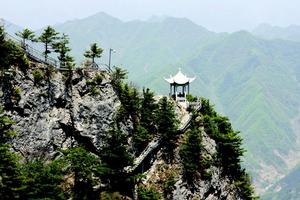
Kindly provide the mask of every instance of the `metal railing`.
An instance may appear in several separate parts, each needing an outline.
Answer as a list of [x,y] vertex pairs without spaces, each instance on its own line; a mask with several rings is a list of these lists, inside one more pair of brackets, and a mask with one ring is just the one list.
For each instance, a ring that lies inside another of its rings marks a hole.
[[24,43],[22,40],[15,37],[7,33],[5,35],[5,39],[7,40],[11,40],[14,42],[18,45],[26,52],[27,56],[39,62],[43,63],[47,65],[53,66],[57,68],[59,68],[59,64],[58,60],[55,59],[49,56],[45,57],[45,54],[42,52],[34,48],[28,44],[24,44]]

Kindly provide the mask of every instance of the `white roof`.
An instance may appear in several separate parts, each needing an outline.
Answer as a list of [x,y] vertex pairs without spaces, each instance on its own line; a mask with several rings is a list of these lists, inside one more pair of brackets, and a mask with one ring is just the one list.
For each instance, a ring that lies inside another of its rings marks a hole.
[[180,68],[178,72],[175,76],[171,76],[171,74],[169,78],[164,78],[165,80],[171,84],[175,83],[178,84],[183,84],[190,83],[196,79],[196,77],[191,78],[189,77],[188,77],[181,72],[181,70]]

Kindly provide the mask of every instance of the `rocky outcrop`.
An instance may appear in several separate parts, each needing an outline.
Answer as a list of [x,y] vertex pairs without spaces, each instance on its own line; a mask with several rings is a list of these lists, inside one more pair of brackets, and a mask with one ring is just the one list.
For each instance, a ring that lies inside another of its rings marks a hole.
[[[75,146],[82,145],[87,149],[95,154],[99,154],[108,130],[114,122],[114,118],[120,105],[120,102],[112,86],[109,74],[104,71],[84,69],[78,69],[72,72],[51,70],[40,64],[32,63],[26,73],[16,68],[5,74],[8,78],[0,83],[2,88],[0,96],[1,104],[5,106],[6,113],[16,122],[12,127],[17,131],[17,135],[11,142],[13,150],[22,154],[25,159],[30,160],[36,158],[42,158],[46,160],[52,160],[60,155],[60,149],[65,149]],[[178,139],[178,144],[175,150],[175,156],[173,161],[167,163],[163,158],[163,147],[154,152],[150,167],[143,171],[145,176],[142,180],[142,184],[148,187],[153,188],[165,195],[164,198],[181,200],[198,199],[217,200],[222,199],[235,200],[240,199],[237,191],[235,187],[228,178],[222,174],[222,170],[219,166],[212,164],[207,171],[210,175],[210,178],[205,178],[200,174],[192,185],[187,183],[183,177],[183,171],[179,154],[179,147],[185,137],[183,133]],[[205,133],[201,123],[198,123],[202,133],[202,144],[207,157],[213,158],[216,153],[216,143]],[[183,125],[192,115],[185,111],[181,111],[177,107],[176,111]],[[129,134],[133,128],[132,123],[128,120],[122,127],[123,131]],[[162,187],[169,179],[173,179],[174,184],[168,188]],[[41,70],[39,72],[41,76],[37,77],[37,70]]]
[[[164,193],[161,186],[165,182],[167,182],[170,177],[174,178],[175,183],[173,187],[171,192],[164,197],[168,199],[181,200],[222,200],[240,200],[236,187],[232,184],[230,180],[222,174],[222,170],[220,167],[213,165],[208,169],[210,174],[211,174],[210,178],[201,178],[201,174],[192,184],[186,182],[183,176],[182,167],[180,163],[180,158],[178,154],[180,148],[175,148],[175,160],[171,163],[166,163],[163,158],[163,154],[162,151],[159,152],[156,160],[151,167],[146,173],[146,177],[142,180],[142,184],[161,192]],[[216,144],[202,129],[202,143],[207,155],[212,157],[216,152]],[[179,138],[179,144],[183,138]]]
[[[95,70],[86,70],[88,69],[74,71],[71,76],[68,72],[60,72],[53,70],[49,72],[41,65],[33,63],[26,73],[16,69],[10,72],[11,78],[10,82],[2,85],[3,88],[10,84],[12,91],[18,89],[19,100],[13,100],[12,105],[8,106],[6,111],[12,118],[16,122],[13,128],[17,131],[17,135],[11,142],[14,150],[21,153],[25,158],[29,159],[33,157],[46,157],[53,158],[58,153],[57,149],[65,149],[79,143],[83,145],[96,154],[102,144],[102,138],[113,122],[113,118],[120,103],[110,83],[108,73]],[[100,91],[96,94],[92,95],[87,82],[92,80],[95,75],[101,74],[103,81],[95,87]],[[35,69],[40,69],[44,74],[44,78],[37,83],[33,75]],[[5,104],[5,94],[2,94],[1,99],[2,103]],[[52,73],[48,81],[46,73]]]

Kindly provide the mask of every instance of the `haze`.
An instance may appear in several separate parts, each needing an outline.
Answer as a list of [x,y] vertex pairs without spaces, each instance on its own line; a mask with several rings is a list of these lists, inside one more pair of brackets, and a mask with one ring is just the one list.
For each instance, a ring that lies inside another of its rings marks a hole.
[[33,29],[37,29],[49,24],[51,25],[63,22],[77,18],[83,18],[94,14],[101,11],[105,12],[120,19],[125,21],[137,19],[147,19],[154,15],[163,16],[185,17],[190,19],[196,23],[205,27],[210,30],[219,32],[226,31],[232,32],[243,29],[250,30],[261,23],[267,23],[279,26],[287,26],[300,23],[300,14],[299,10],[300,4],[300,0],[185,0],[111,0],[53,0],[49,1],[33,0],[1,0],[0,13],[0,17],[21,26],[29,27]]

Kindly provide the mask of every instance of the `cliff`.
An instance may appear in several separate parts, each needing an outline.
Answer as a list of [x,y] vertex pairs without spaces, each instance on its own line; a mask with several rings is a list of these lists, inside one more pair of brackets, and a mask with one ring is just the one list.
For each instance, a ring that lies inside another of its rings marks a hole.
[[[28,161],[39,159],[51,161],[63,156],[61,151],[75,147],[82,146],[88,151],[101,157],[102,148],[105,144],[108,132],[112,127],[117,116],[122,103],[112,83],[112,77],[108,72],[94,69],[77,69],[73,71],[60,71],[35,62],[31,62],[25,71],[13,66],[2,74],[1,88],[2,88],[0,99],[7,115],[16,122],[12,128],[17,131],[17,136],[9,141],[13,150],[22,155],[23,160]],[[141,161],[143,166],[132,172],[129,176],[144,175],[136,180],[132,187],[133,191],[125,191],[126,195],[135,198],[144,199],[145,191],[153,191],[155,198],[166,199],[247,199],[242,197],[241,192],[230,177],[225,174],[222,166],[211,160],[216,160],[217,144],[205,131],[201,112],[197,112],[197,120],[193,119],[193,127],[201,133],[201,151],[209,163],[202,171],[195,173],[192,183],[185,178],[180,151],[182,144],[186,142],[190,129],[176,136],[172,159],[165,159],[166,142],[162,142],[151,154],[147,161]],[[121,123],[121,130],[127,136],[126,149],[135,161],[140,156],[139,152],[135,151],[133,141],[134,117],[129,117]],[[177,115],[193,117],[191,113],[181,112],[178,106]]]

